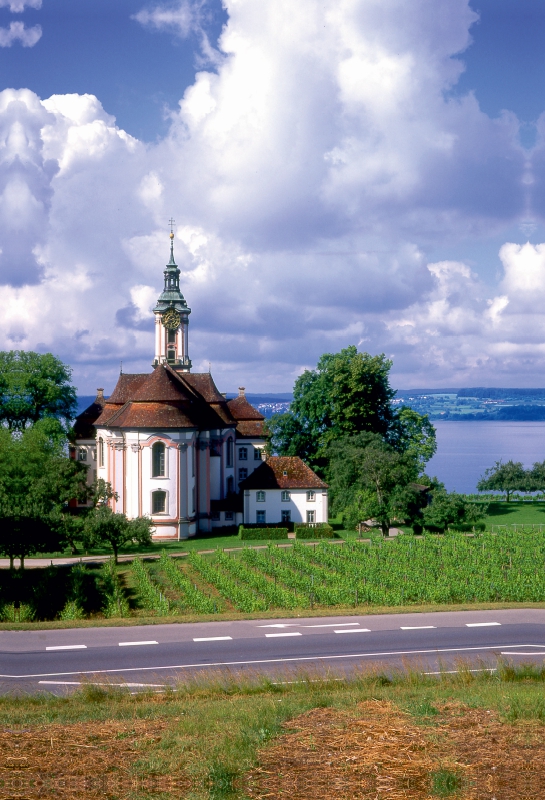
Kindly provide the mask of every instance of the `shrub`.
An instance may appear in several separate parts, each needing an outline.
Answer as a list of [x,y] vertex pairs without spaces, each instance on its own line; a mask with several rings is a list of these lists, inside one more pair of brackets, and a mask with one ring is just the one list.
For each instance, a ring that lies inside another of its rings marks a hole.
[[296,523],[295,527],[296,537],[298,539],[322,539],[335,537],[334,530],[332,526],[327,523],[318,523],[313,525],[306,523]]
[[85,614],[84,611],[79,604],[75,601],[72,600],[67,602],[62,610],[59,614],[59,620],[77,620],[85,618]]
[[288,537],[288,529],[286,528],[273,527],[269,528],[247,528],[243,526],[240,526],[238,535],[241,540],[286,540]]

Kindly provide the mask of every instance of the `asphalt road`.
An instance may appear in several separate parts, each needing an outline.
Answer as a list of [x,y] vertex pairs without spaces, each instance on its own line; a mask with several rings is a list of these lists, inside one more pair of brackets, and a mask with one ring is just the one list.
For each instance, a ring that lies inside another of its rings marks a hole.
[[316,673],[326,670],[341,674],[366,666],[381,664],[387,669],[411,664],[430,672],[446,669],[455,669],[460,660],[471,662],[473,668],[494,667],[499,656],[517,662],[532,660],[542,664],[545,659],[545,610],[537,609],[510,610],[264,620],[158,625],[117,628],[93,628],[40,631],[0,631],[0,691],[48,691],[64,693],[78,687],[82,680],[126,685],[135,690],[147,687],[161,688],[196,673],[219,671],[265,673],[277,680],[286,680],[301,672]]

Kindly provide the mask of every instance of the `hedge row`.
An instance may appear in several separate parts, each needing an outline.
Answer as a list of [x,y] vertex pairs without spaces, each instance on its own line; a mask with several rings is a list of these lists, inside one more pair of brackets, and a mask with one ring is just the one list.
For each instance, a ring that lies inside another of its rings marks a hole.
[[238,535],[240,539],[247,540],[284,540],[288,539],[288,528],[283,528],[272,527],[270,528],[245,528],[244,526],[240,526]]
[[332,538],[334,535],[334,529],[327,523],[318,523],[314,525],[310,525],[306,523],[296,523],[295,525],[296,539],[321,539]]

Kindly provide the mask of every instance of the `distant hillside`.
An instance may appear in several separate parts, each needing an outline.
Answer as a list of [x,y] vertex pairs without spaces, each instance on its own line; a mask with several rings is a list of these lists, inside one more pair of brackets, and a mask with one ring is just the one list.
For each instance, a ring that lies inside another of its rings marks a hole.
[[[474,421],[490,421],[494,420],[515,421],[545,421],[545,388],[531,388],[472,387],[468,388],[454,388],[398,390],[392,405],[397,408],[407,404],[420,413],[429,415],[432,420]],[[274,414],[287,412],[293,399],[293,393],[247,393],[246,398],[268,419]],[[78,414],[95,400],[94,396],[78,396]],[[227,393],[228,400],[237,397],[236,393]]]

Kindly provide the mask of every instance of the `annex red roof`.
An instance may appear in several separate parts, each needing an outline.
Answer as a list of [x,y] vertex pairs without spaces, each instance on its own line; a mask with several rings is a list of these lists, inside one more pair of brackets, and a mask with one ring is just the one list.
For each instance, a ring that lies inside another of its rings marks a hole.
[[238,485],[243,490],[250,489],[326,489],[327,485],[315,472],[298,457],[284,457],[274,456],[269,458],[264,462],[247,478]]

